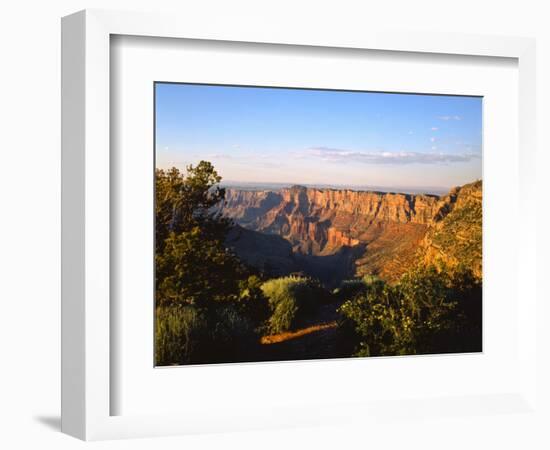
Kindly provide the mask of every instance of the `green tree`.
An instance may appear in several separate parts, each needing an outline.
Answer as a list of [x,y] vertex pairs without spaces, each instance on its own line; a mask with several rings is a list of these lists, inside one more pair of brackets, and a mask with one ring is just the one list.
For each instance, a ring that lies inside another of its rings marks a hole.
[[156,272],[156,344],[155,355],[157,364],[185,364],[251,360],[258,344],[257,330],[267,314],[267,301],[260,289],[261,281],[256,277],[252,277],[246,267],[225,246],[226,236],[232,225],[231,221],[221,216],[220,208],[226,192],[217,186],[221,179],[210,162],[202,161],[196,166],[189,165],[185,175],[175,168],[156,171],[156,231],[155,264]]
[[239,291],[239,278],[244,274],[244,269],[237,258],[226,250],[221,239],[213,239],[208,237],[201,228],[197,226],[188,231],[183,231],[178,234],[171,232],[165,242],[163,254],[157,255],[157,304],[187,304],[201,306],[207,306],[213,302],[237,299]]
[[210,162],[202,161],[196,166],[189,165],[185,176],[176,168],[156,171],[156,297],[157,305],[177,304],[191,304],[202,306],[210,302],[238,296],[238,280],[242,277],[244,270],[238,259],[225,248],[224,241],[232,222],[222,217],[219,212],[219,206],[224,200],[225,190],[215,185],[222,180]]
[[206,161],[200,161],[197,166],[189,165],[185,176],[175,167],[168,170],[156,169],[155,214],[156,248],[157,254],[162,252],[166,240],[170,233],[178,234],[185,231],[189,231],[198,226],[206,237],[214,239],[224,238],[231,224],[229,220],[221,217],[217,208],[223,201],[225,197],[225,190],[216,185],[222,180],[211,163]]

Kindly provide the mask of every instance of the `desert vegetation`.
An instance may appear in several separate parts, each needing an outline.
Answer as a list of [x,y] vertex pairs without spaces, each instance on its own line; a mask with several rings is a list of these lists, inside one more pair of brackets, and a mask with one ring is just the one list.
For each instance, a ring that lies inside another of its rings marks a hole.
[[[475,195],[462,198],[457,193],[447,199],[422,199],[436,214],[433,227],[426,216],[418,217],[417,224],[403,225],[402,230],[415,230],[416,254],[407,256],[407,266],[399,268],[399,275],[384,277],[384,270],[364,274],[366,267],[354,273],[352,253],[336,257],[328,253],[340,245],[364,251],[359,245],[360,229],[353,238],[341,232],[324,235],[323,225],[316,222],[309,228],[320,237],[317,242],[297,241],[298,232],[292,235],[291,244],[240,232],[234,218],[224,213],[226,190],[220,187],[221,177],[210,162],[202,161],[195,166],[190,165],[184,174],[175,168],[156,171],[155,236],[155,356],[157,365],[174,365],[359,356],[379,356],[481,351],[481,207]],[[335,269],[307,271],[314,263],[316,268],[322,264],[339,264]],[[239,240],[249,239],[245,257],[239,254]],[[314,254],[294,258],[294,251],[312,250]],[[338,273],[338,277],[321,279],[313,274]],[[259,258],[249,258],[254,251],[267,254]],[[266,195],[270,207],[275,204],[272,196]],[[277,254],[277,259],[269,260],[269,254]],[[340,269],[345,262],[346,272]]]
[[481,284],[467,271],[437,270],[434,266],[424,267],[419,266],[406,273],[397,283],[391,284],[376,279],[364,284],[339,307],[342,317],[341,326],[348,329],[348,338],[357,344],[354,350],[354,356],[379,356],[481,351]]

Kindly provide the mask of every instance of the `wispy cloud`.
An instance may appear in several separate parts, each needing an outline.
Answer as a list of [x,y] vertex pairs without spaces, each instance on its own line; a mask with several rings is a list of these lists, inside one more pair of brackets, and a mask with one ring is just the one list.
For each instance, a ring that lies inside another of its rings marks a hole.
[[433,126],[435,127],[431,127],[431,130],[434,131],[438,131],[439,129],[440,128]]
[[206,155],[210,158],[215,159],[233,159],[233,156],[228,154],[217,153],[215,154]]
[[455,120],[458,121],[462,120],[462,117],[458,115],[444,115],[442,116],[438,116],[438,119],[445,121]]
[[[390,151],[352,151],[341,149],[322,147],[315,147],[299,153],[300,157],[314,157],[323,161],[339,163],[351,162],[355,163],[399,165],[408,164],[442,164],[458,162],[467,162],[473,159],[478,159],[480,155],[472,152],[464,153],[424,152],[402,151],[388,152]],[[431,148],[435,150],[436,146]]]
[[230,164],[233,166],[241,166],[246,167],[251,170],[255,168],[265,168],[269,169],[274,168],[279,168],[284,165],[284,161],[273,159],[267,154],[250,151],[243,154],[235,154],[235,155],[224,153],[214,153],[206,155],[208,160],[209,159],[220,164]]

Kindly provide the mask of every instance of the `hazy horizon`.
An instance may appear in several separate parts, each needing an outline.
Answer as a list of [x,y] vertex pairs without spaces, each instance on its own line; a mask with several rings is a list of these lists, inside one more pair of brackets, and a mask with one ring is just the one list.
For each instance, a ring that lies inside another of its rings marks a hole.
[[[448,193],[452,187],[430,186],[419,186],[415,187],[407,186],[390,186],[368,185],[341,184],[327,183],[312,183],[290,182],[272,182],[268,181],[262,182],[251,182],[235,180],[222,180],[219,187],[247,190],[277,190],[294,186],[303,186],[308,188],[344,190],[381,192],[412,194],[423,194],[440,196]],[[475,179],[470,182],[475,182]]]
[[274,88],[266,88],[156,83],[156,164],[158,168],[177,167],[184,170],[186,166],[204,160],[211,161],[223,179],[222,184],[291,185],[295,184],[341,188],[441,194],[454,186],[466,184],[482,178],[482,99],[478,97],[402,94]]

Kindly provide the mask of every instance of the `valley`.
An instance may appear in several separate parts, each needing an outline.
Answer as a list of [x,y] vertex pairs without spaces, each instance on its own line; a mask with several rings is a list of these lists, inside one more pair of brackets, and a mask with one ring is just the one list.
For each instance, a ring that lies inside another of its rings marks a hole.
[[371,274],[387,281],[395,281],[410,268],[420,261],[430,264],[444,263],[451,266],[465,262],[481,278],[481,212],[482,182],[477,181],[451,190],[444,196],[309,188],[301,186],[271,190],[243,190],[227,188],[221,213],[235,222],[238,226],[228,235],[227,244],[242,260],[262,271],[279,276],[299,272],[319,279],[329,287],[337,286],[342,280]]

